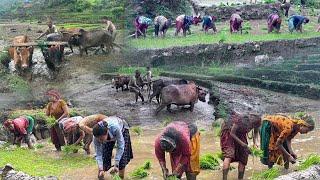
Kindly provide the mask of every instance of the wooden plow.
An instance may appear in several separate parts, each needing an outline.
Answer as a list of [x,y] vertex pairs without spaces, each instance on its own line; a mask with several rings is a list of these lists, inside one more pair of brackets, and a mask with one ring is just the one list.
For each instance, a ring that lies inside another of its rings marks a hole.
[[10,47],[20,47],[35,46],[46,46],[61,45],[68,45],[68,43],[66,42],[55,41],[52,41],[48,42],[34,42],[20,43],[16,43],[10,44]]

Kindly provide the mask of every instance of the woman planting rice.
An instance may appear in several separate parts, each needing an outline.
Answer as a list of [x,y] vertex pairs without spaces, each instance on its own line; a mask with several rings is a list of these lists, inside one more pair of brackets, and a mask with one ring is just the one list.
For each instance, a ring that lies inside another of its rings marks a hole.
[[223,155],[224,159],[223,166],[223,179],[225,180],[227,179],[230,163],[235,162],[239,162],[238,171],[238,179],[243,179],[244,175],[245,167],[247,163],[249,154],[250,154],[250,150],[248,146],[247,135],[253,128],[254,132],[253,141],[255,147],[256,145],[256,141],[258,136],[259,128],[261,124],[261,120],[259,115],[255,114],[241,115],[233,112],[229,119],[225,120],[222,126],[220,142]]
[[46,109],[46,115],[49,116],[53,116],[56,120],[57,123],[50,129],[51,139],[57,150],[57,151],[61,151],[61,146],[63,146],[65,145],[65,141],[64,136],[62,131],[59,127],[58,123],[64,118],[69,117],[69,110],[67,104],[64,100],[61,99],[61,95],[57,91],[53,90],[47,92],[47,95],[50,97],[49,102]]
[[304,115],[301,119],[296,119],[289,117],[285,115],[275,114],[277,115],[267,115],[263,116],[262,126],[261,131],[261,148],[263,151],[263,157],[261,160],[262,163],[269,166],[271,169],[275,163],[282,165],[287,169],[289,168],[289,162],[294,163],[296,162],[297,156],[293,151],[291,145],[291,141],[298,133],[305,134],[313,130],[315,125],[315,123],[312,117],[308,115]]
[[112,167],[111,165],[112,151],[114,147],[116,142],[117,142],[115,159],[114,163],[114,167],[112,168],[111,173],[118,173],[119,171],[119,175],[122,179],[124,178],[125,168],[132,158],[133,160],[133,154],[131,145],[131,141],[129,131],[129,127],[126,121],[114,116],[113,117],[109,117],[99,122],[93,127],[94,143],[95,148],[96,152],[96,160],[99,168],[98,175],[98,179],[103,178],[104,171],[108,171]]
[[[180,121],[176,121],[169,124],[160,134],[155,141],[155,152],[156,156],[159,161],[163,174],[163,178],[166,179],[172,176],[176,176],[177,178],[181,178],[182,174],[185,172],[188,180],[195,180],[200,171],[199,152],[200,154],[200,134],[198,131],[196,126],[192,124],[188,126],[188,124],[184,122]],[[165,152],[168,152],[170,155],[172,170],[172,175],[170,176],[167,168],[166,167]]]

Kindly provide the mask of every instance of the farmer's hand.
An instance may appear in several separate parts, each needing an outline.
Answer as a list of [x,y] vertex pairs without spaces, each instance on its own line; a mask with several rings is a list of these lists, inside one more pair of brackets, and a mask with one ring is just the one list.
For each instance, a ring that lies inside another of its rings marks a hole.
[[248,154],[251,154],[251,151],[248,145],[244,143],[240,145],[244,148],[244,150],[248,152]]
[[296,154],[292,152],[290,155],[295,159],[297,159],[297,155]]
[[293,164],[297,163],[296,162],[296,159],[290,155],[288,160]]
[[104,180],[104,171],[103,170],[99,170],[98,173],[98,179],[100,180]]
[[118,166],[117,168],[116,166],[112,168],[110,172],[112,174],[120,172],[119,171]]

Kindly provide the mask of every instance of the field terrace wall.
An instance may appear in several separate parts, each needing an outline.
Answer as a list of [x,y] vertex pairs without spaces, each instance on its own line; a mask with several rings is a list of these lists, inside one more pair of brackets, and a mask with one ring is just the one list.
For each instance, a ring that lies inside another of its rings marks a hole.
[[277,8],[275,9],[280,9],[280,3],[275,3],[271,4],[253,4],[249,5],[233,6],[222,6],[216,7],[218,6],[206,7],[198,7],[198,12],[202,15],[204,15],[206,11],[207,12],[211,15],[212,15],[216,16],[218,21],[222,21],[229,20],[231,15],[236,12],[237,8],[238,9],[242,12],[241,17],[245,20],[246,20],[267,19],[268,15],[274,10],[271,9]]
[[207,65],[213,62],[228,63],[238,64],[241,63],[253,63],[256,56],[263,55],[267,55],[271,58],[276,58],[281,56],[287,59],[303,54],[315,54],[319,53],[320,45],[320,37],[316,37],[316,38],[288,40],[282,40],[259,42],[249,42],[241,44],[213,44],[203,45],[205,44],[181,47],[174,47],[159,49],[132,49],[127,52],[127,59],[133,64],[143,66],[151,65],[155,67],[165,65]]

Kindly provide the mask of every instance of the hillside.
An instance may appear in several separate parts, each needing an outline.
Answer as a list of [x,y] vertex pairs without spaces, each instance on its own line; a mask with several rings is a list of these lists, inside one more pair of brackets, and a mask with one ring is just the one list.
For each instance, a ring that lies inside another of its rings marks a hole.
[[26,1],[18,0],[9,1],[5,0],[0,2],[0,13],[1,19],[14,19],[18,18],[20,20],[35,22],[45,22],[47,19],[47,17],[52,17],[58,24],[63,23],[83,23],[92,24],[99,23],[102,17],[106,16],[116,23],[118,27],[123,28],[124,19],[124,0],[24,0]]

